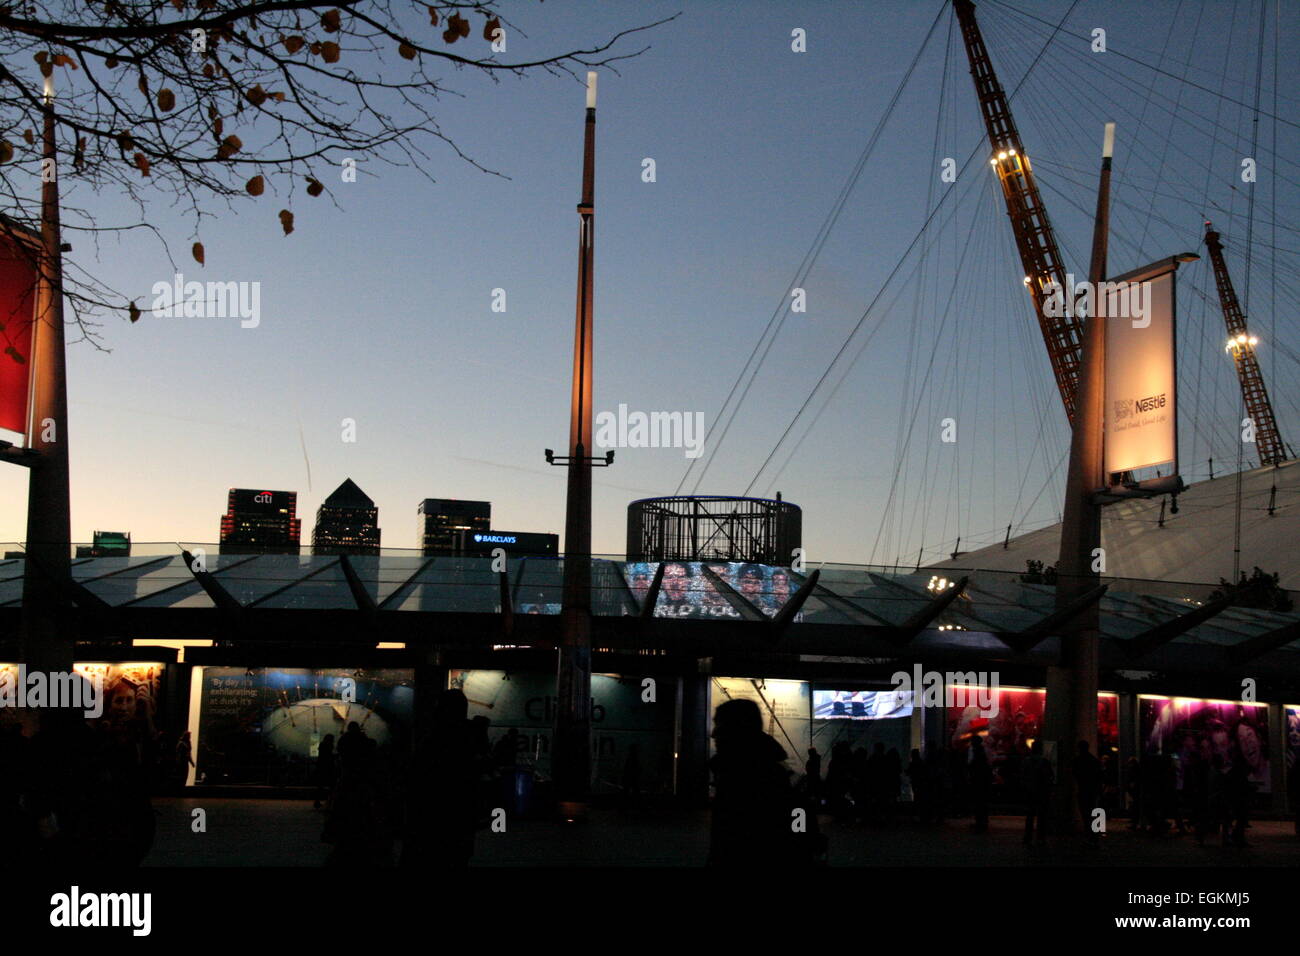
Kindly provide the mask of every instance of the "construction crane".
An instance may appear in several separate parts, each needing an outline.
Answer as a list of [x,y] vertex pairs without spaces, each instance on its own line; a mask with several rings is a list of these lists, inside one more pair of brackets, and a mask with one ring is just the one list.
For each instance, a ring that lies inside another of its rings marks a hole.
[[1205,221],[1205,240],[1213,267],[1223,314],[1228,333],[1228,339],[1225,349],[1233,357],[1248,415],[1253,423],[1257,448],[1261,466],[1277,465],[1285,460],[1285,453],[1272,408],[1255,353],[1257,338],[1248,332],[1245,318],[1225,263],[1219,233],[1213,229],[1211,221]]
[[1049,310],[1071,314],[1050,316],[1045,305],[1055,286],[1066,299],[1073,299],[1073,289],[1066,288],[1066,274],[1051,225],[1005,95],[992,66],[975,15],[974,3],[969,0],[952,0],[959,21],[982,115],[986,126],[992,152],[990,163],[998,174],[1029,291],[1068,418],[1073,425],[1082,342],[1082,323],[1073,308]]

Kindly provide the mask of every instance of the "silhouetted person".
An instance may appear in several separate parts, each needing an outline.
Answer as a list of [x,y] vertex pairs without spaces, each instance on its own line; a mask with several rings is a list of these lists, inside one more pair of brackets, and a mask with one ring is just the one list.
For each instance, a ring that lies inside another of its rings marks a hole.
[[927,748],[925,758],[925,766],[931,797],[930,802],[933,819],[941,824],[947,814],[951,797],[951,780],[948,770],[947,758],[943,748],[932,741]]
[[1026,807],[1024,842],[1029,845],[1033,840],[1036,822],[1037,828],[1037,840],[1041,842],[1046,839],[1047,818],[1051,811],[1051,797],[1054,784],[1054,772],[1049,760],[1042,756],[1042,740],[1035,740],[1029,757],[1022,764],[1022,783]]
[[1129,757],[1125,764],[1124,777],[1125,794],[1130,821],[1129,830],[1140,830],[1142,819],[1141,792],[1141,774],[1140,765],[1136,757]]
[[821,774],[821,756],[815,747],[809,747],[808,756],[805,766],[807,793],[814,807],[820,806],[822,785]]
[[491,755],[480,735],[467,719],[468,701],[461,690],[451,689],[442,692],[438,702],[431,731],[416,753],[407,796],[407,821],[401,864],[452,867],[467,866],[472,854],[478,811],[478,787],[485,765],[491,763]]
[[499,738],[492,748],[492,757],[497,766],[501,768],[511,768],[515,766],[518,758],[520,736],[514,727],[507,729],[506,734]]
[[868,809],[868,758],[865,748],[859,747],[854,750],[852,756],[850,794],[853,807],[852,814],[853,818],[860,821],[866,817]]
[[355,742],[348,750],[348,756],[342,757],[343,743],[347,738],[346,731],[338,747],[341,756],[339,777],[322,838],[335,846],[327,862],[328,866],[345,867],[363,872],[391,864],[392,830],[388,816],[389,796],[387,782],[380,773],[372,749]]
[[902,772],[902,763],[900,754],[896,748],[891,748],[886,754],[884,785],[884,811],[887,822],[892,822],[899,797]]
[[374,748],[374,742],[370,740],[362,730],[358,722],[352,721],[348,725],[344,733],[337,743],[336,752],[340,766],[340,772],[346,772],[350,762],[358,765],[366,763]]
[[315,783],[316,787],[314,803],[314,809],[320,809],[322,805],[322,797],[327,799],[334,786],[335,776],[335,738],[333,734],[327,734],[320,742],[315,770]]
[[174,750],[174,760],[172,765],[173,779],[173,785],[177,791],[183,790],[186,785],[188,778],[189,768],[194,765],[192,755],[191,732],[187,730],[180,735]]
[[969,789],[972,813],[974,818],[973,828],[978,832],[986,832],[988,828],[988,809],[993,777],[992,771],[982,739],[976,735],[971,744],[971,756],[968,772]]
[[920,822],[928,822],[930,818],[930,797],[931,789],[929,783],[927,769],[918,748],[911,751],[910,761],[906,772],[909,778],[917,817]]
[[1210,798],[1209,791],[1210,763],[1203,754],[1196,754],[1190,760],[1184,771],[1184,796],[1191,815],[1196,843],[1202,845],[1211,825]]
[[785,750],[769,735],[763,732],[761,713],[756,703],[746,699],[730,699],[715,710],[713,735],[717,751],[710,761],[715,790],[713,802],[709,865],[771,868],[772,864],[789,866],[798,862],[812,862],[812,837],[816,824],[815,813],[806,816],[807,833],[795,833],[793,825],[796,800],[789,781]]
[[1209,832],[1217,836],[1221,835],[1224,845],[1228,844],[1231,818],[1226,767],[1222,754],[1214,753],[1211,759],[1208,780]]
[[1245,832],[1249,825],[1249,811],[1255,785],[1249,780],[1250,768],[1240,755],[1236,754],[1227,772],[1227,794],[1229,815],[1231,820],[1230,840],[1236,846],[1248,846]]
[[1092,827],[1094,810],[1098,807],[1102,786],[1102,769],[1100,761],[1091,753],[1089,742],[1080,740],[1077,745],[1077,751],[1072,763],[1072,768],[1076,791],[1077,803],[1085,833],[1092,839],[1096,839],[1096,834]]
[[830,763],[827,772],[825,784],[828,809],[840,819],[845,815],[848,804],[847,796],[852,782],[852,750],[850,744],[841,740],[833,745]]

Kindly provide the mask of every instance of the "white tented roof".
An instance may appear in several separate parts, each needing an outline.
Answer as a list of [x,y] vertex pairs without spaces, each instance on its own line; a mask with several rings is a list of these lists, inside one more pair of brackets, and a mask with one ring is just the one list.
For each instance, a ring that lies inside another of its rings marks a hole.
[[[1166,508],[1163,528],[1159,525],[1162,497],[1127,500],[1107,505],[1102,512],[1102,543],[1106,553],[1105,576],[1214,584],[1232,576],[1237,487],[1237,475],[1231,474],[1191,485],[1178,498],[1178,515]],[[1242,473],[1241,542],[1240,568],[1249,575],[1254,565],[1280,576],[1280,585],[1289,590],[1300,590],[1300,461],[1290,461],[1277,468],[1262,468]],[[1055,524],[1011,539],[1007,548],[997,543],[930,566],[938,568],[1025,571],[1028,559],[1054,565],[1059,557],[1060,525]],[[1274,515],[1268,513],[1274,484],[1276,488]]]

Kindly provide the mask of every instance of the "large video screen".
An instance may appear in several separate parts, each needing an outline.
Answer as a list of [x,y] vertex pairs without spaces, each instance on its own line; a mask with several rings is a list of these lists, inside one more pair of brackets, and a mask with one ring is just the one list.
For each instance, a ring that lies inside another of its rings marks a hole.
[[[776,614],[797,588],[788,571],[782,568],[750,563],[727,562],[667,562],[653,616],[696,619],[741,618],[740,614],[718,590],[704,570],[705,565],[758,610],[770,617]],[[643,600],[653,581],[658,565],[654,562],[628,562],[624,569],[630,589],[639,601]]]
[[398,753],[409,748],[414,715],[414,671],[410,669],[358,670],[354,669],[256,668],[208,666],[201,669],[201,688],[190,703],[198,708],[195,747],[195,784],[300,786],[309,784],[320,742],[331,733],[337,741],[352,721],[382,750],[388,746]]
[[833,719],[872,720],[910,717],[913,711],[913,690],[890,689],[877,691],[861,690],[816,690],[812,691],[813,705],[813,717],[818,720]]
[[1212,761],[1216,755],[1222,757],[1226,770],[1241,761],[1247,766],[1249,779],[1259,793],[1271,793],[1271,782],[1268,740],[1267,705],[1186,698],[1139,697],[1139,721],[1144,753],[1171,754],[1176,757],[1176,771],[1180,788],[1187,768],[1198,759]]

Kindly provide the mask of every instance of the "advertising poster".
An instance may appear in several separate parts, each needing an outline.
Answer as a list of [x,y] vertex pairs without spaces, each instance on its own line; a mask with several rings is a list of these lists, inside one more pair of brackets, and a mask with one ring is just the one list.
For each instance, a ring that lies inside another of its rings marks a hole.
[[795,780],[804,773],[809,749],[811,745],[811,703],[810,684],[806,681],[739,678],[714,678],[711,682],[710,727],[712,726],[712,713],[725,701],[735,699],[752,699],[759,707],[763,720],[763,728],[786,752],[788,766],[795,774]]
[[[740,615],[717,589],[704,570],[705,562],[667,562],[653,616],[695,619],[741,619]],[[758,564],[733,563],[706,563],[710,569],[765,615],[774,616],[797,588],[786,569]],[[629,587],[638,601],[642,601],[649,590],[658,567],[655,562],[628,562],[625,567]]]
[[1242,761],[1247,766],[1249,779],[1258,794],[1271,792],[1268,740],[1267,705],[1183,698],[1140,697],[1139,702],[1139,722],[1144,753],[1171,754],[1176,758],[1180,787],[1184,768],[1195,759],[1213,760],[1216,755],[1223,758],[1225,770]]
[[321,740],[332,734],[336,742],[352,721],[381,749],[401,753],[409,751],[414,714],[414,672],[410,669],[359,670],[353,669],[284,669],[204,666],[200,693],[190,706],[198,706],[198,731],[195,755],[197,785],[308,785]]
[[1132,471],[1177,460],[1174,288],[1174,273],[1170,271],[1145,281],[1117,283],[1121,288],[1108,294],[1105,357],[1105,469],[1107,473]]
[[[88,717],[86,722],[93,726],[103,723],[113,728],[134,726],[151,735],[156,729],[156,717],[165,665],[159,662],[134,662],[118,663],[74,663],[74,671],[88,679],[101,679],[103,688],[102,711],[99,717]],[[27,736],[34,734],[38,728],[37,714],[30,709],[3,706],[0,710],[0,727],[13,723],[22,725]],[[19,672],[17,664],[0,664],[0,687],[15,687]]]
[[[1029,754],[1033,743],[1041,734],[1046,695],[1046,689],[1002,688],[998,691],[996,715],[985,717],[976,706],[947,708],[948,747],[966,750],[974,736],[982,737],[994,774],[994,786],[1017,787],[1020,761]],[[1113,694],[1098,694],[1098,756],[1119,752],[1118,710],[1118,697]]]
[[[647,691],[639,677],[592,674],[592,727],[596,793],[618,793],[630,786],[642,793],[671,793],[676,688],[661,681],[654,689],[654,701],[646,701]],[[517,765],[532,767],[542,780],[550,777],[551,746],[556,704],[554,675],[494,670],[452,670],[449,685],[466,693],[469,717],[489,719],[488,737],[495,751],[507,735],[513,738]]]

